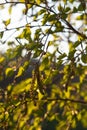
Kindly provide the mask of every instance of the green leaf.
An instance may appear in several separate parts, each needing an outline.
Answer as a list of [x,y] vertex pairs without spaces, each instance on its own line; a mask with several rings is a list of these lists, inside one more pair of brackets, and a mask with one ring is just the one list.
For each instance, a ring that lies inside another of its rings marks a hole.
[[0,38],[2,38],[4,33],[5,32],[0,32]]
[[42,21],[42,25],[45,25],[48,21],[48,16],[50,15],[45,13]]
[[36,58],[40,56],[40,54],[44,51],[42,50],[37,50],[34,54],[34,58]]
[[0,63],[2,63],[6,60],[5,59],[4,57],[0,57]]
[[65,27],[61,26],[57,28],[56,28],[54,32],[57,33],[58,32],[62,32],[64,28]]
[[53,14],[48,16],[48,20],[49,22],[53,21],[53,23],[55,18],[56,20],[56,16],[57,15]]
[[10,41],[6,44],[8,44],[8,46],[13,45],[15,43],[12,41]]
[[13,68],[7,68],[5,71],[5,73],[7,77],[11,77],[14,73],[14,72]]
[[73,51],[70,51],[68,55],[68,59],[70,60],[74,57],[76,50],[71,50]]
[[16,78],[21,76],[24,72],[24,69],[21,65],[16,76]]
[[22,39],[26,38],[24,39],[28,40],[29,40],[29,39],[31,35],[31,31],[30,27],[26,25],[25,27],[19,36],[17,36],[17,38]]
[[74,48],[78,47],[81,43],[81,41],[76,41],[73,45]]
[[38,5],[41,4],[42,0],[35,0]]
[[13,13],[12,12],[12,6],[10,6],[8,10],[9,14]]
[[82,54],[81,59],[83,63],[87,63],[87,54]]
[[23,81],[22,81],[14,87],[12,91],[12,95],[22,93],[24,91],[29,91],[31,86],[32,78],[28,78],[30,79],[27,79]]
[[66,57],[67,56],[66,53],[61,54],[58,58],[58,60],[60,60]]
[[62,8],[61,4],[58,5],[58,9],[61,13],[63,10],[63,6]]
[[45,9],[41,9],[38,13],[38,15],[41,15],[45,13],[47,11]]
[[70,7],[66,7],[65,10],[65,12],[68,12],[72,9]]
[[83,20],[83,14],[79,15],[78,15],[76,19],[77,20]]
[[8,20],[2,22],[6,25],[4,26],[6,26],[10,24],[10,20],[12,19],[8,19]]
[[29,61],[26,61],[23,66],[24,70],[28,69],[29,65]]
[[78,6],[78,11],[83,11],[84,9],[82,3]]
[[75,6],[73,9],[73,13],[77,13],[78,10]]
[[70,3],[73,3],[75,1],[73,0],[69,0]]

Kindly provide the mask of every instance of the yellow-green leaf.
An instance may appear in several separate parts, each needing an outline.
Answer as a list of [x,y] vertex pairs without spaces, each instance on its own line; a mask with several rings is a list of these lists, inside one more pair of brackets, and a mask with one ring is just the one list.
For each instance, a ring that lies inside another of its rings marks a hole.
[[8,20],[2,22],[6,25],[4,26],[6,26],[10,24],[10,20],[12,19],[8,19]]
[[39,4],[41,3],[41,0],[36,0],[36,3]]
[[6,60],[5,59],[4,57],[0,57],[0,63],[2,63]]
[[23,66],[25,70],[29,67],[29,62],[27,60],[24,64],[24,66]]
[[9,14],[13,13],[12,12],[12,7],[10,6],[8,10]]
[[16,78],[21,76],[24,72],[24,68],[21,66],[18,71],[18,75],[17,73]]
[[83,63],[87,63],[87,54],[83,54],[81,58],[81,59]]
[[11,77],[14,73],[14,72],[13,68],[7,68],[5,72],[5,73],[7,77]]

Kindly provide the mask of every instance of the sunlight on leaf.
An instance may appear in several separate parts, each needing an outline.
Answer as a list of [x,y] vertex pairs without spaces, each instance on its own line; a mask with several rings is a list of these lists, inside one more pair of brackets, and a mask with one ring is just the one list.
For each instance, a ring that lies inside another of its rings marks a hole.
[[7,77],[11,77],[14,73],[14,72],[13,68],[7,68],[5,71],[5,73]]
[[18,71],[17,76],[16,74],[16,78],[21,76],[24,72],[24,68],[21,66]]
[[10,20],[12,19],[8,19],[8,20],[2,22],[6,25],[4,26],[6,26],[10,24]]
[[0,63],[2,63],[6,60],[5,59],[4,57],[0,57]]

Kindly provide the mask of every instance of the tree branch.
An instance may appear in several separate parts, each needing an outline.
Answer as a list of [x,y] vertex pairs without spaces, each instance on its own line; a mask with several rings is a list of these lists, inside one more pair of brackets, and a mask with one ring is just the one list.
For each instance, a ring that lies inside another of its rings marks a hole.
[[85,34],[81,33],[74,28],[67,20],[63,19],[61,20],[64,21],[64,22],[69,28],[70,29],[76,34],[86,39],[87,39],[87,36]]
[[78,99],[73,100],[75,99],[63,98],[57,97],[59,98],[52,98],[42,99],[43,100],[50,101],[54,101],[58,100],[56,101],[60,100],[58,101],[71,102],[75,103],[86,104],[87,106],[87,101],[82,100]]

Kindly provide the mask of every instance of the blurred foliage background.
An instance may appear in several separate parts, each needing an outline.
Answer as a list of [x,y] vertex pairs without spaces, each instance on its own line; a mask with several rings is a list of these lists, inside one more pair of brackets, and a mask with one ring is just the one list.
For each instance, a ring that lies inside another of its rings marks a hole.
[[0,50],[0,129],[3,130],[86,130],[87,128],[87,90],[87,0],[31,0],[3,0],[0,3],[0,13],[1,17],[0,22],[0,46],[4,46],[4,50]]

